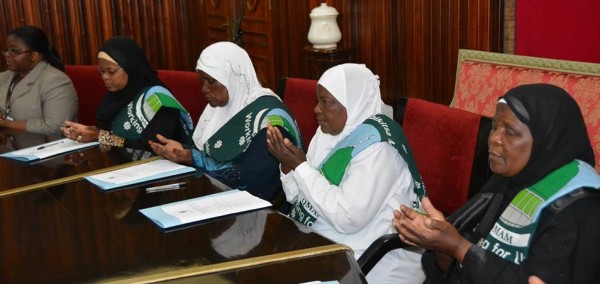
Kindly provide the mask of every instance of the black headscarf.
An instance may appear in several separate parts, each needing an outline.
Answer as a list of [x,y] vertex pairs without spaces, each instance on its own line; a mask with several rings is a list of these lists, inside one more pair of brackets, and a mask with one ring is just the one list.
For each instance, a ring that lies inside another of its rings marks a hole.
[[113,120],[117,113],[133,100],[133,99],[143,88],[158,85],[165,86],[163,82],[158,78],[157,72],[151,66],[140,47],[136,43],[133,39],[122,36],[115,36],[106,41],[99,50],[106,53],[122,67],[128,76],[128,80],[127,84],[122,90],[115,92],[109,92],[104,97],[97,111],[98,128],[109,130]]
[[577,158],[595,167],[595,159],[581,111],[575,100],[564,90],[556,86],[547,84],[531,84],[518,86],[508,91],[501,99],[505,100],[507,105],[520,121],[527,125],[531,133],[533,139],[531,155],[527,164],[523,170],[515,176],[509,178],[494,174],[484,186],[480,192],[495,192],[499,202],[491,204],[481,225],[473,240],[487,235],[493,224],[519,191],[534,184],[555,170]]
[[592,166],[595,166],[595,158],[581,111],[575,100],[564,90],[556,86],[548,84],[531,84],[517,87],[506,93],[503,97],[509,107],[521,122],[527,125],[533,137],[532,153],[527,166],[516,176],[511,179],[520,184],[528,186],[536,182],[558,168],[576,159],[584,161]]
[[555,170],[575,159],[584,161],[592,166],[595,166],[595,156],[587,132],[586,126],[579,107],[574,99],[564,89],[548,84],[531,84],[518,86],[508,91],[501,99],[505,100],[507,105],[520,121],[527,125],[533,138],[532,150],[529,162],[521,172],[513,177],[509,178],[493,175],[481,191],[493,191],[505,194],[505,203],[510,202],[516,193],[520,190],[535,183]]
[[32,51],[35,51],[43,55],[44,60],[54,67],[64,72],[64,66],[54,47],[50,44],[48,39],[44,31],[39,28],[32,26],[21,26],[10,31],[8,35],[11,36],[11,35],[17,38],[22,40]]

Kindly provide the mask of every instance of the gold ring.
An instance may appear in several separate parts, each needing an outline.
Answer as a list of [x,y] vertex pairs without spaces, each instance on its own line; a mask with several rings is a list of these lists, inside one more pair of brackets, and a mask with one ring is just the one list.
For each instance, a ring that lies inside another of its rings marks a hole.
[[77,138],[77,141],[80,141],[82,137],[80,134]]

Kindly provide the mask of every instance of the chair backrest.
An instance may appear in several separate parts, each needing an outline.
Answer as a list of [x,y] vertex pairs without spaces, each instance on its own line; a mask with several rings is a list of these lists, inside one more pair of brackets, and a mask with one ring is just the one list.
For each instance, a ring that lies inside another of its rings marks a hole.
[[[73,83],[78,95],[79,103],[79,108],[78,121],[86,125],[96,125],[96,109],[99,105],[107,91],[101,78],[97,71],[96,66],[90,65],[65,65],[65,72],[70,78]],[[163,70],[158,70],[158,76],[171,91],[178,100],[186,109],[190,114],[195,125],[207,103],[201,93],[202,83],[195,72],[187,71]]]
[[487,116],[493,116],[498,98],[515,86],[533,83],[548,83],[561,87],[574,97],[581,109],[586,124],[589,137],[596,156],[596,170],[600,173],[600,64],[541,58],[470,50],[459,50],[456,81],[453,100],[450,106]]
[[[487,139],[491,126],[491,119],[474,113],[415,98],[401,98],[394,107],[394,119],[401,124],[408,141],[429,196],[434,206],[448,216],[479,191],[491,174],[488,165],[488,154]],[[365,276],[386,253],[392,250],[409,246],[401,241],[397,233],[382,235],[369,246],[357,261]]]
[[77,92],[79,104],[78,121],[79,122],[86,125],[97,125],[96,116],[96,109],[99,105],[107,91],[103,81],[95,66],[91,65],[65,65],[65,72],[70,78]]
[[463,204],[480,189],[489,177],[490,173],[487,161],[488,157],[487,139],[491,125],[491,119],[477,114],[416,98],[401,99],[396,108],[395,118],[401,123],[429,196],[433,204],[446,215],[450,214]]
[[282,99],[284,103],[290,110],[295,117],[301,132],[305,152],[308,148],[308,146],[318,127],[318,124],[314,113],[314,109],[317,104],[317,98],[316,94],[317,86],[317,81],[315,80],[288,77],[284,78],[281,78],[278,85],[277,93]]
[[166,70],[158,70],[158,75],[159,77],[171,91],[172,93],[190,114],[195,126],[207,104],[205,99],[201,92],[202,90],[202,82],[199,78],[196,72],[188,71]]

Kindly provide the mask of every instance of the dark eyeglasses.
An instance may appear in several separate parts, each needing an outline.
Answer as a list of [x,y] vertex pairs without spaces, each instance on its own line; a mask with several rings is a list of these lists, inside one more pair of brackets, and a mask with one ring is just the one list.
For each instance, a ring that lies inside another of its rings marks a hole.
[[2,50],[2,54],[5,55],[9,55],[13,57],[17,56],[22,54],[34,52],[32,50],[20,51],[13,48],[8,47],[4,47]]
[[100,74],[103,75],[113,76],[114,75],[121,70],[123,70],[123,68],[121,67],[115,70],[105,69],[102,68],[98,66],[97,69]]

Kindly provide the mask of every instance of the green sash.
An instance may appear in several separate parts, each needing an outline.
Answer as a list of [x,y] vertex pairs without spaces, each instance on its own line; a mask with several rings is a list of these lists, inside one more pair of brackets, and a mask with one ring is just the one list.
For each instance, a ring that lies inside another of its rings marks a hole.
[[189,138],[193,128],[193,124],[190,115],[185,109],[173,96],[168,89],[161,86],[152,86],[144,89],[122,110],[114,117],[111,127],[112,133],[126,139],[136,140],[141,138],[141,134],[159,110],[164,107],[179,109],[182,125]]
[[[396,149],[406,162],[408,166],[414,181],[414,196],[412,208],[422,213],[423,211],[420,199],[427,194],[421,177],[418,172],[417,168],[406,138],[400,125],[385,115],[374,115],[366,120],[360,125],[349,135],[337,144],[319,167],[320,171],[327,180],[338,187],[351,160],[351,159],[374,143],[386,141]],[[295,201],[289,216],[294,219],[307,226],[311,226],[319,216],[310,203],[303,194],[299,194]]]
[[287,130],[293,137],[295,145],[300,148],[302,144],[299,130],[294,119],[285,105],[275,97],[269,96],[262,96],[241,110],[235,115],[213,135],[209,138],[203,146],[205,153],[218,161],[230,161],[239,157],[250,145],[253,137],[269,123],[274,126],[280,126]]
[[527,258],[531,239],[539,222],[539,217],[543,209],[550,205],[558,199],[581,187],[587,187],[600,189],[600,177],[592,167],[580,161],[576,160],[553,172],[533,185],[520,191],[511,202],[494,225],[488,236],[478,243],[479,246],[509,261],[519,264]]

